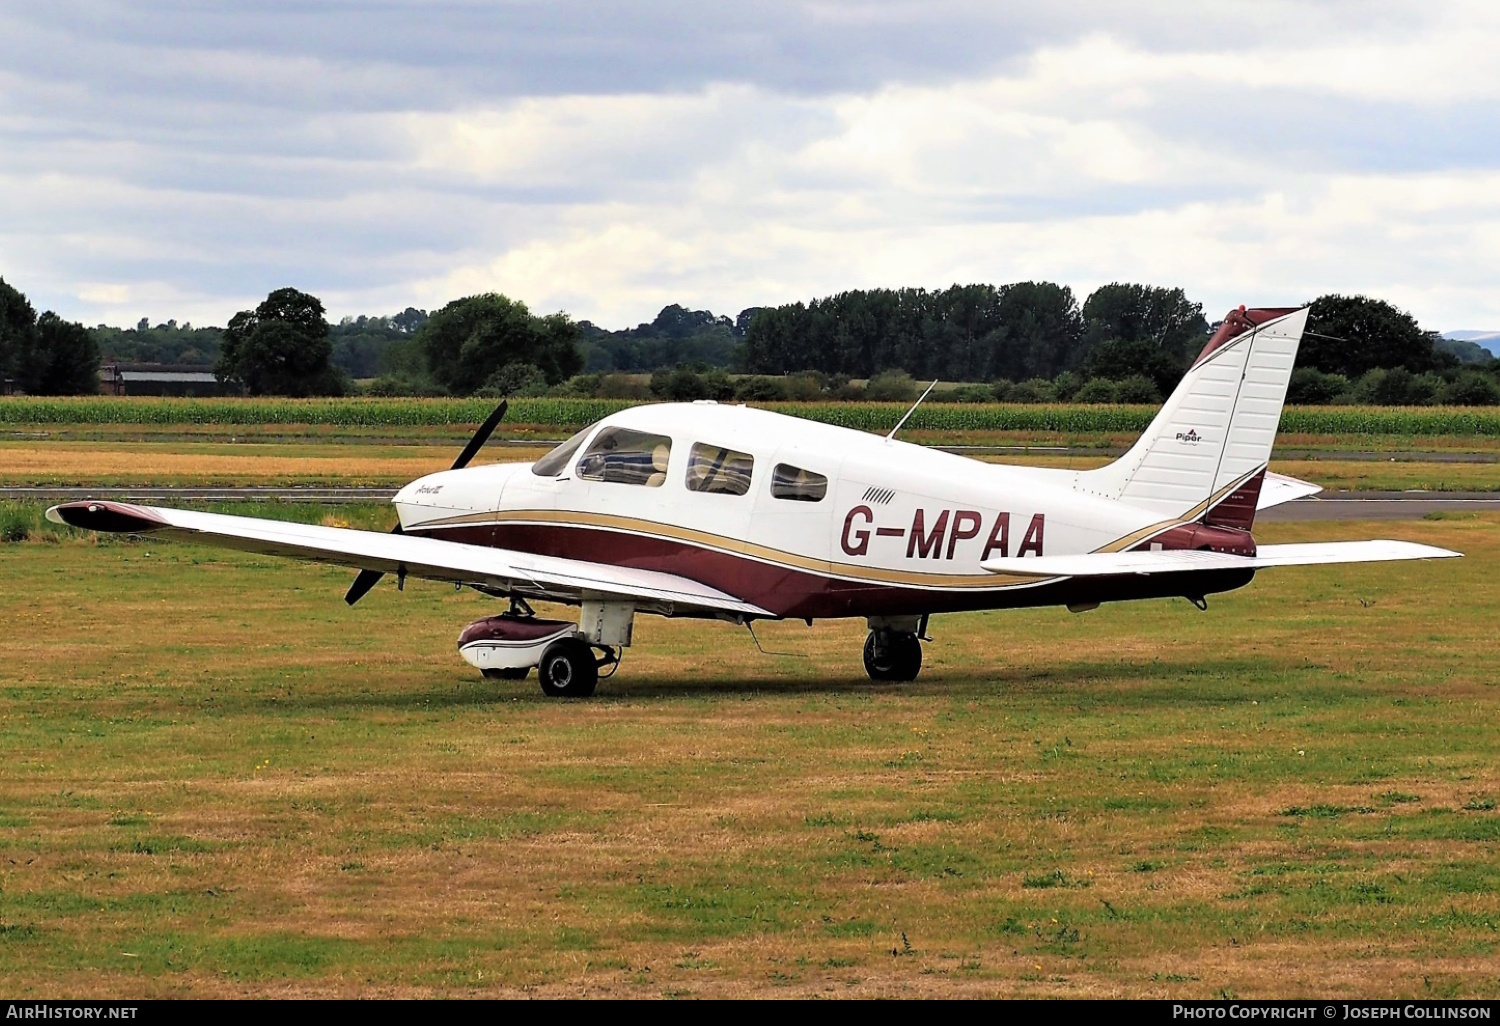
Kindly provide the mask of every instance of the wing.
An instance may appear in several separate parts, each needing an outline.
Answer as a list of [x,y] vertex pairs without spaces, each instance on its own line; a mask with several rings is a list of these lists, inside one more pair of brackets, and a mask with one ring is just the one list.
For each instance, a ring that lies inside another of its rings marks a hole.
[[1266,509],[1283,503],[1315,494],[1323,490],[1321,486],[1289,476],[1267,471],[1263,479],[1257,501],[1257,510]]
[[1165,573],[1234,569],[1261,569],[1284,566],[1458,557],[1459,552],[1403,541],[1371,540],[1366,541],[1271,545],[1261,546],[1253,557],[1195,550],[1134,551],[1077,555],[990,559],[980,564],[984,570],[999,574],[1020,574],[1041,577],[1070,577]]
[[584,599],[629,600],[644,610],[673,615],[730,614],[755,617],[774,616],[769,611],[687,578],[671,574],[410,536],[105,501],[78,501],[47,510],[48,520],[88,530],[145,534],[246,551],[461,584],[478,585],[537,598],[576,603]]

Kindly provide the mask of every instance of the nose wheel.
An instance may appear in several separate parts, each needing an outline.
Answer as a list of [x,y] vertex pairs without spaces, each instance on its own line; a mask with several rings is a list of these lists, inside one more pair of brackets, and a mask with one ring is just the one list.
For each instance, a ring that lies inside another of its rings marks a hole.
[[922,651],[919,636],[914,632],[904,632],[887,629],[878,629],[869,631],[863,652],[864,664],[869,677],[876,681],[904,682],[913,680],[918,676],[922,663]]

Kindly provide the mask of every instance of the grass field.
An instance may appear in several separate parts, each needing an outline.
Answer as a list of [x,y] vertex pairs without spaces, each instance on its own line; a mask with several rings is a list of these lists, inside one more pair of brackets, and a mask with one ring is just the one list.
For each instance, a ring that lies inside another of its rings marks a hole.
[[[404,445],[317,439],[239,442],[174,438],[152,441],[0,440],[0,486],[399,486],[422,475],[447,468],[462,443]],[[1403,457],[1389,462],[1338,458],[1338,448],[1328,449],[1320,460],[1274,458],[1270,469],[1317,482],[1329,489],[1371,490],[1500,491],[1500,462],[1466,463],[1424,458],[1398,442],[1389,450]],[[986,453],[978,458],[996,462],[1085,469],[1108,463],[1112,456]],[[534,461],[546,450],[544,445],[490,446],[477,461]],[[1500,439],[1473,439],[1464,451],[1500,455]],[[1049,442],[977,441],[963,435],[959,445],[1045,445]],[[1296,444],[1282,447],[1296,453]]]
[[761,657],[742,630],[643,617],[623,669],[588,703],[545,701],[534,683],[482,682],[452,649],[459,627],[495,604],[433,585],[383,586],[352,611],[339,601],[348,573],[184,545],[48,539],[0,547],[0,974],[13,995],[445,994],[812,995],[1500,996],[1500,679],[1495,660],[1500,517],[1472,516],[1406,523],[1264,525],[1263,542],[1385,535],[1458,548],[1462,561],[1273,571],[1200,613],[1183,602],[938,617],[923,676],[914,686],[872,686],[859,668],[860,623],[765,626]]

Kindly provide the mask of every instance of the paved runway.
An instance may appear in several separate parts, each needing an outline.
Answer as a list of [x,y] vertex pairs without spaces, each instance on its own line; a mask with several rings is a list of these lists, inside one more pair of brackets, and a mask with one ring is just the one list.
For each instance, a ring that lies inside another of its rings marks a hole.
[[[93,497],[150,504],[171,505],[186,502],[228,502],[291,501],[336,504],[359,502],[387,503],[396,492],[390,488],[275,488],[271,487],[187,488],[131,487],[103,488],[28,488],[0,487],[0,500],[56,503]],[[1284,504],[1257,514],[1258,521],[1360,520],[1419,519],[1433,512],[1500,512],[1500,493],[1416,492],[1333,492]]]
[[1492,493],[1374,492],[1361,493],[1335,492],[1293,501],[1258,513],[1257,520],[1266,522],[1322,520],[1333,521],[1420,519],[1433,512],[1500,512],[1500,495]]

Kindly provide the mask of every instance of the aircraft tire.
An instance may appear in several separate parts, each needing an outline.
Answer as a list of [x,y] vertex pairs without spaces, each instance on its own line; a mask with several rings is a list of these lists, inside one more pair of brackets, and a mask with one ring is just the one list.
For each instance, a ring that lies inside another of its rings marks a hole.
[[538,666],[538,675],[542,690],[549,697],[585,698],[594,695],[598,680],[598,666],[591,648],[585,643],[575,638],[564,638],[555,642],[546,649]]
[[[879,632],[871,631],[867,637],[863,653],[864,663],[868,676],[874,681],[907,682],[913,680],[918,676],[922,663],[921,643],[916,634],[903,632]],[[877,637],[878,633],[884,633],[884,638]]]
[[521,667],[519,668],[487,668],[482,670],[483,677],[490,679],[519,680],[526,679],[530,672],[530,667]]

